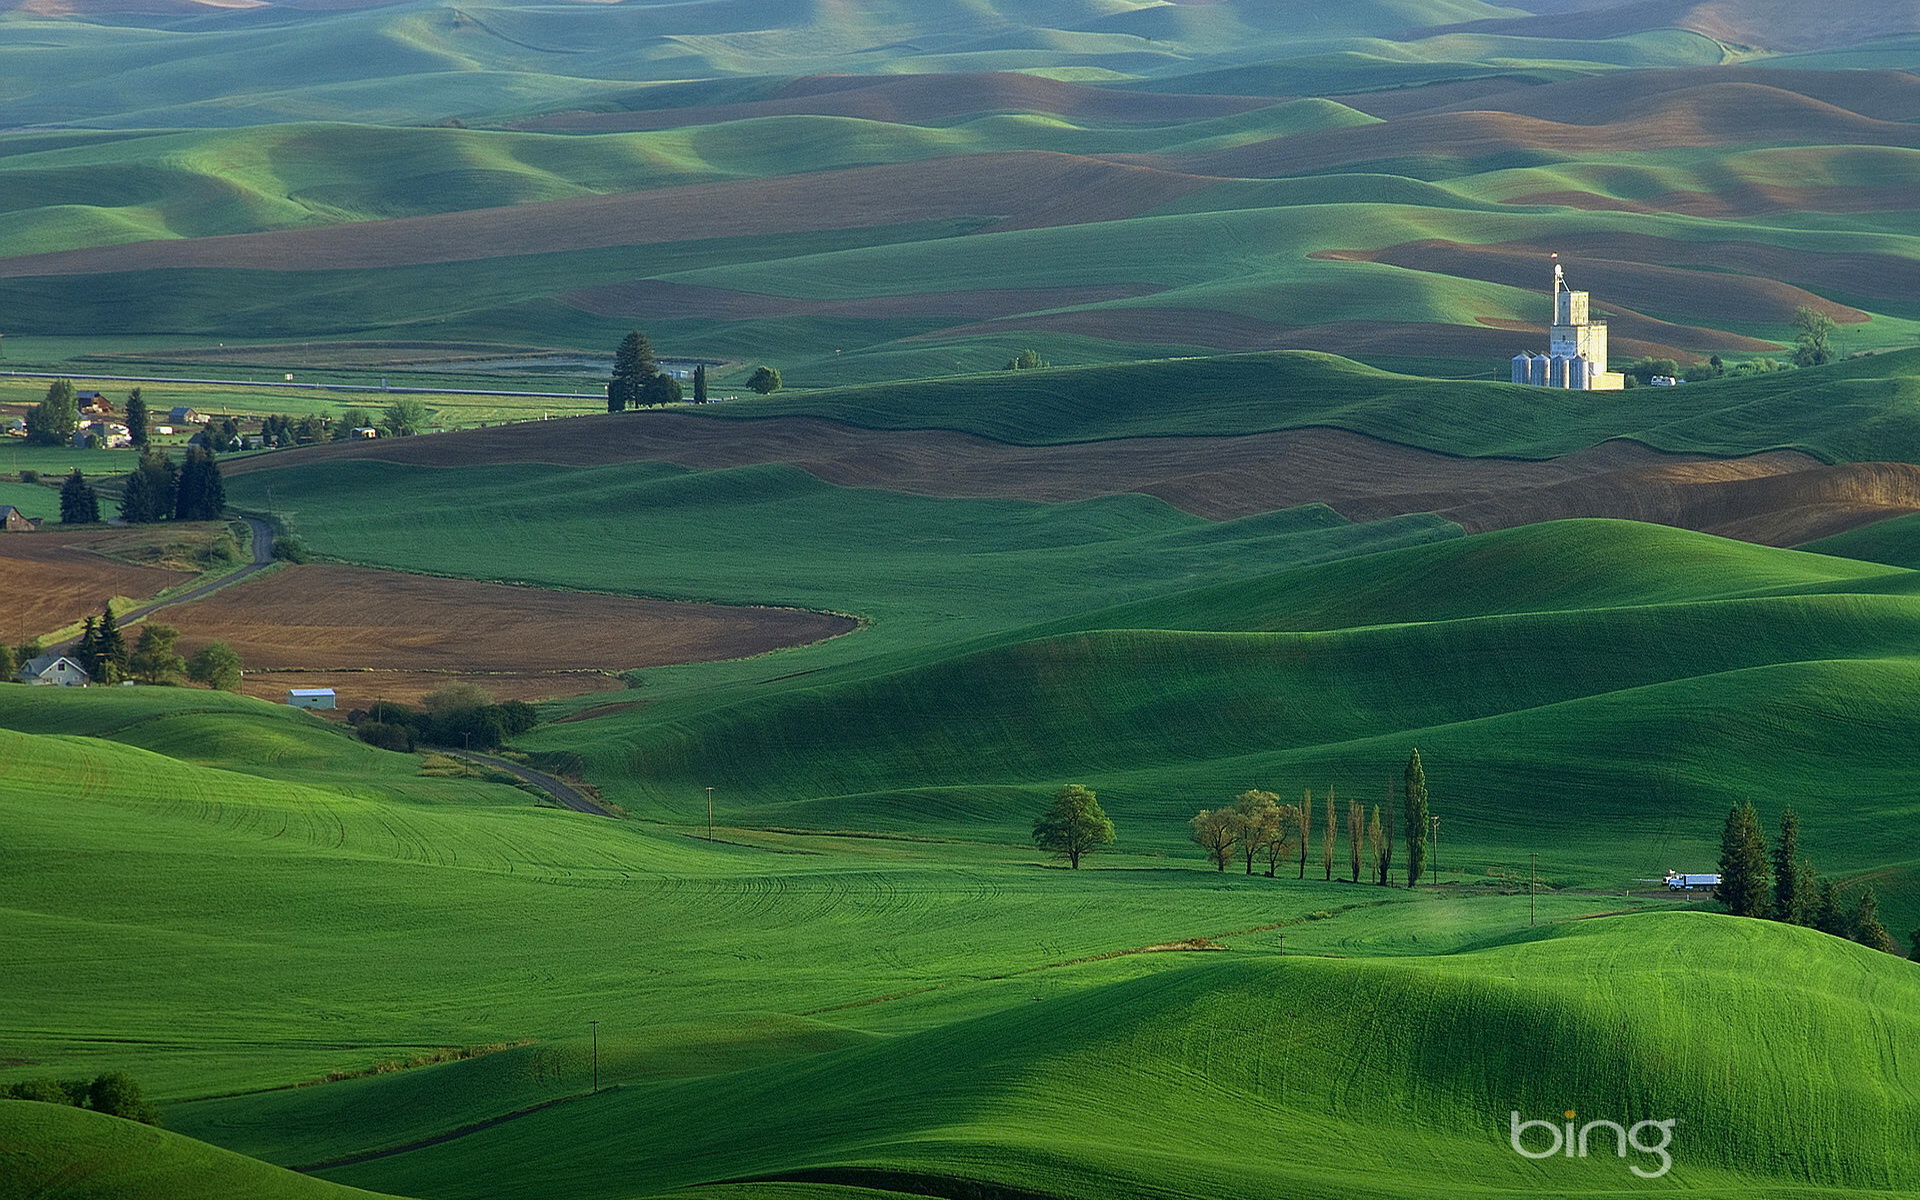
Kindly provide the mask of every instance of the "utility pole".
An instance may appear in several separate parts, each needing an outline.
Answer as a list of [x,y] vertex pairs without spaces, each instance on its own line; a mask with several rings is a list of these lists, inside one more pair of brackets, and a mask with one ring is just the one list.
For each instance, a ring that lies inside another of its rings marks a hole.
[[1536,924],[1536,905],[1535,896],[1537,888],[1537,852],[1530,853],[1530,887],[1529,891],[1530,905],[1530,928]]
[[1438,828],[1440,821],[1439,815],[1430,815],[1431,840],[1433,849],[1435,883],[1442,883],[1441,870],[1438,848]]
[[713,839],[713,804],[712,797],[714,789],[711,785],[705,788],[707,803],[707,840],[711,843]]
[[597,1029],[600,1022],[596,1020],[591,1020],[590,1025],[592,1029],[593,1046],[592,1051],[592,1093],[596,1095],[598,1090],[597,1073],[598,1058],[597,1047]]

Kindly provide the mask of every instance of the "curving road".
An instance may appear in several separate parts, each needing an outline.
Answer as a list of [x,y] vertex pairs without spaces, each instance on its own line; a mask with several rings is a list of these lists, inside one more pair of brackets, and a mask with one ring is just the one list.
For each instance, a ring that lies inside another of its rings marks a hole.
[[[165,608],[197,600],[226,587],[244,580],[272,565],[275,536],[272,528],[266,521],[251,517],[244,517],[251,531],[251,561],[238,570],[174,596],[115,614],[117,623],[126,624],[146,617]],[[64,653],[78,643],[76,637],[49,649]]]
[[540,788],[563,807],[580,812],[612,818],[612,813],[557,777],[496,756],[463,750],[443,749],[442,753],[480,765],[505,771]]

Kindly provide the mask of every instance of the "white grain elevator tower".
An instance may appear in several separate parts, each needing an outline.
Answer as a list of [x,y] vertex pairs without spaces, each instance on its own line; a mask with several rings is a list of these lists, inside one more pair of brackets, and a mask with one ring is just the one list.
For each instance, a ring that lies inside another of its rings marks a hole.
[[1608,371],[1608,325],[1591,320],[1590,293],[1568,289],[1563,267],[1555,253],[1552,274],[1552,321],[1549,332],[1549,347],[1547,355],[1516,355],[1512,361],[1514,383],[1574,390],[1623,390],[1624,376]]

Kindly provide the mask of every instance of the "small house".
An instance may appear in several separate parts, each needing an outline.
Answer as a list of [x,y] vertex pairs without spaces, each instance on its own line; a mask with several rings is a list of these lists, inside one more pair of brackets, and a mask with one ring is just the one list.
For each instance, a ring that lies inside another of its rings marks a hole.
[[289,689],[287,701],[288,705],[298,708],[313,710],[336,710],[336,691],[330,688],[320,689]]
[[39,520],[28,517],[15,506],[0,506],[0,531],[9,532],[27,532],[39,528]]
[[113,415],[115,406],[101,393],[90,391],[76,392],[76,405],[80,413],[94,415]]
[[265,448],[265,440],[263,436],[258,434],[252,434],[241,437],[241,445],[244,450],[259,450]]
[[166,419],[172,426],[202,424],[203,417],[190,407],[178,406],[170,410]]
[[377,439],[380,435],[380,430],[376,427],[357,427],[352,430],[353,438],[367,440]]
[[4,423],[4,431],[7,436],[14,437],[25,437],[27,432],[26,422],[21,418],[8,418]]
[[90,675],[79,662],[63,655],[47,654],[31,660],[21,667],[16,676],[21,682],[44,686],[87,686],[90,682]]

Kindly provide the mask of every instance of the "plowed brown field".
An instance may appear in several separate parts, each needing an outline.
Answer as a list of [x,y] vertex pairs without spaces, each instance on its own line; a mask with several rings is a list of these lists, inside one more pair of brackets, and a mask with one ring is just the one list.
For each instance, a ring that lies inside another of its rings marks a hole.
[[188,573],[123,563],[95,551],[93,546],[125,537],[121,529],[66,530],[50,525],[38,532],[0,533],[0,614],[0,640],[12,646],[99,613],[104,602],[116,595],[142,600],[193,577]]
[[159,618],[180,628],[187,652],[215,639],[233,644],[250,670],[275,673],[255,678],[248,690],[279,699],[290,686],[333,686],[358,699],[413,699],[457,677],[479,683],[503,699],[568,695],[620,686],[611,674],[626,669],[744,657],[836,636],[856,627],[852,619],[802,610],[680,603],[443,579],[355,567],[313,564],[289,566],[189,604],[165,610]]

